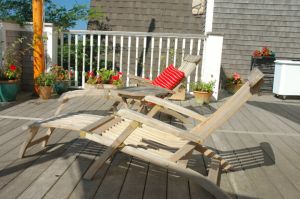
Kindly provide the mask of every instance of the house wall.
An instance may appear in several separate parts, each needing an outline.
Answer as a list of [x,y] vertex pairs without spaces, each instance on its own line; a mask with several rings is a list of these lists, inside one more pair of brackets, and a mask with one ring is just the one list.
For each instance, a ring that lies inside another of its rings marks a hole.
[[[104,13],[104,16],[101,21],[108,24],[111,30],[118,31],[148,32],[180,33],[198,34],[203,34],[205,21],[204,15],[192,15],[192,0],[108,0],[91,0],[91,7]],[[88,29],[93,29],[90,25]]]
[[213,33],[224,35],[224,41],[222,59],[222,67],[225,74],[230,75],[234,72],[239,72],[244,77],[250,72],[251,56],[252,52],[257,49],[261,50],[261,47],[266,46],[276,53],[276,59],[291,59],[300,58],[300,0],[236,0],[232,1],[226,0],[215,0],[213,24]]

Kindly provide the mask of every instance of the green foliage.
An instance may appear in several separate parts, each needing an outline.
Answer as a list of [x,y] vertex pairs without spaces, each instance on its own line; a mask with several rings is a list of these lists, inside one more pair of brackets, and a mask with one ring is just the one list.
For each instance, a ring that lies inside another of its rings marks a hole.
[[96,72],[100,75],[98,76],[101,76],[103,84],[104,83],[109,83],[110,79],[111,81],[111,76],[115,75],[115,72],[112,70],[107,70],[104,68],[103,68],[98,71]]
[[[66,7],[59,6],[52,2],[52,0],[44,0],[45,7],[45,22],[49,22],[53,24],[61,29],[64,29],[72,27],[75,25],[77,20],[84,20],[88,18],[93,15],[93,12],[90,12],[87,5],[81,5],[77,4],[69,9],[64,8]],[[0,20],[16,22],[20,24],[25,24],[23,23],[32,21],[32,0],[0,0]]]
[[41,73],[36,79],[36,81],[35,79],[37,85],[40,86],[53,86],[55,82],[56,76],[54,74],[50,73]]
[[215,87],[215,81],[211,81],[207,83],[203,82],[199,81],[201,82],[195,82],[191,83],[191,90],[195,91],[210,92],[208,93],[213,92],[213,88]]
[[21,78],[22,71],[22,67],[21,63],[23,56],[27,53],[29,49],[31,49],[29,44],[27,44],[27,47],[23,45],[26,38],[27,37],[21,37],[19,38],[18,38],[7,47],[4,53],[3,61],[3,65],[0,69],[0,80],[17,80]]
[[56,80],[57,81],[69,80],[69,71],[64,69],[62,66],[55,65],[51,67],[50,71],[54,76],[55,74]]

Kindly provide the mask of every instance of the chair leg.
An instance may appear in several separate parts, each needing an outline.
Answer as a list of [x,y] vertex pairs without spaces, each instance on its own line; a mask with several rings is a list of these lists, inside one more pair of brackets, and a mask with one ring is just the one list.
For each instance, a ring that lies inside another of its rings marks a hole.
[[48,143],[50,137],[55,129],[56,128],[50,127],[46,133],[47,138],[42,142],[42,147],[46,147],[47,143]]
[[33,139],[36,135],[39,129],[40,128],[32,127],[34,128],[30,128],[30,130],[29,134],[28,134],[26,139],[22,145],[19,153],[19,157],[22,158],[23,158],[26,151],[29,145]]

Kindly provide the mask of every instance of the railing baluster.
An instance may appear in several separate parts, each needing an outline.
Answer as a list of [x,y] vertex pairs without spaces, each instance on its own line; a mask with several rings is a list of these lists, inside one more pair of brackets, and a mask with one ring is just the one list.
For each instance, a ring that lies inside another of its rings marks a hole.
[[94,35],[91,34],[90,37],[90,71],[94,70],[93,69],[93,65],[92,67],[93,61],[93,41]]
[[108,35],[106,35],[105,38],[105,69],[107,69],[107,64],[108,50]]
[[78,87],[78,36],[76,33],[75,38],[75,75],[74,73],[75,77],[75,86]]
[[97,72],[100,68],[100,58],[101,44],[101,35],[98,35],[97,46]]
[[[193,39],[190,39],[190,50],[189,54],[191,55],[193,51]],[[189,92],[190,88],[190,74],[187,79],[187,92]]]
[[160,37],[159,42],[159,49],[158,62],[158,66],[157,77],[160,73],[161,63],[161,57],[162,43],[162,37]]
[[151,53],[150,68],[150,72],[149,77],[151,81],[153,77],[152,72],[153,74],[153,58],[154,48],[154,44],[155,40],[153,36],[151,39]]
[[166,68],[168,66],[169,58],[170,44],[170,38],[168,38],[167,41],[167,46],[166,59]]
[[178,44],[178,38],[175,38],[174,50],[173,54],[174,53],[173,57],[174,55],[174,60],[173,63],[174,61],[174,66],[176,66],[176,59]]
[[136,49],[135,64],[135,74],[137,77],[138,63],[138,55],[139,41],[139,37],[136,37]]
[[144,39],[143,51],[143,55],[142,70],[142,76],[144,79],[145,75],[145,62],[146,50],[147,40],[145,36]]
[[60,51],[61,57],[61,61],[60,59],[61,63],[61,66],[63,66],[63,55],[64,41],[64,34],[63,32],[60,36],[60,40],[61,52]]
[[183,60],[185,53],[185,48],[186,40],[187,39],[183,38],[182,43],[182,53],[181,62],[183,62]]
[[[195,74],[195,82],[199,81],[198,80],[198,77],[199,73],[198,75],[199,71],[199,64],[197,64]],[[201,39],[198,39],[197,51],[197,55],[201,54],[200,53],[201,47]]]
[[123,59],[122,61],[123,53],[123,42],[124,38],[122,35],[120,38],[120,49],[121,47],[120,52],[120,69],[119,67],[120,72],[123,72],[122,67],[122,63]]
[[71,55],[71,35],[69,32],[68,37],[68,67],[69,75],[68,73],[69,79],[71,79],[71,75],[70,77],[71,74],[70,73],[71,69],[70,71],[71,67],[70,69]]
[[129,36],[128,39],[128,54],[127,65],[128,63],[127,67],[127,71],[126,82],[126,86],[129,86],[129,79],[128,75],[130,74],[130,59],[131,45],[131,36]]
[[116,69],[115,68],[115,57],[116,43],[116,37],[114,34],[113,39],[113,55],[112,66],[112,70]]
[[86,48],[86,36],[84,33],[83,38],[83,58],[82,63],[83,61],[82,66],[82,86],[84,89],[85,81],[85,58],[86,54],[85,56]]

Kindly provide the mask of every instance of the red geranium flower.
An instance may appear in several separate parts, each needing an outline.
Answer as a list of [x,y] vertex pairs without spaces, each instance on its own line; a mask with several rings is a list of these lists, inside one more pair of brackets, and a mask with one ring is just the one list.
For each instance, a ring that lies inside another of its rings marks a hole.
[[115,81],[119,80],[120,78],[117,74],[116,76],[112,76],[112,80]]
[[240,79],[240,75],[239,74],[235,72],[233,75],[234,80],[236,80]]
[[119,72],[116,74],[120,77],[124,74],[121,72]]
[[12,71],[14,71],[18,68],[14,65],[10,65],[9,69]]
[[94,75],[93,71],[89,71],[88,73],[88,77],[91,78],[95,77],[94,76]]

